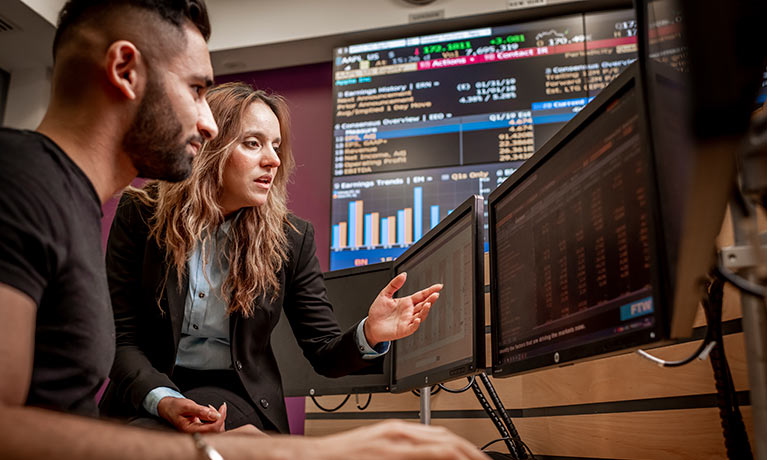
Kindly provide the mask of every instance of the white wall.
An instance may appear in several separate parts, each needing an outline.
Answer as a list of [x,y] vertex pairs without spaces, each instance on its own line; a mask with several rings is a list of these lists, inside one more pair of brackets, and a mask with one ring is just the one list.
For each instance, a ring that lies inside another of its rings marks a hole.
[[[575,12],[582,0],[436,0],[427,6],[415,6],[399,0],[207,0],[213,29],[209,45],[216,75],[291,66],[328,61],[332,58],[332,48],[353,43],[362,43],[403,36],[420,35],[442,31],[447,27],[468,28],[484,26],[489,21],[515,21],[528,19],[541,9],[534,7],[567,4]],[[411,15],[440,11],[442,19],[411,23]],[[591,0],[590,3],[616,3],[622,0]]]
[[20,0],[51,24],[55,26],[57,22],[58,14],[66,0]]
[[[509,0],[437,0],[427,6],[414,6],[402,0],[206,0],[214,28],[210,46],[211,51],[275,43],[407,24],[411,13],[444,10],[445,18],[451,18],[507,10]],[[51,24],[56,24],[59,11],[67,0],[19,0]],[[548,0],[549,4],[558,0]],[[546,0],[537,2],[545,4]]]
[[207,4],[214,27],[210,43],[211,51],[283,42],[408,24],[410,14],[444,9],[446,19],[457,17],[507,10],[508,0],[437,0],[427,6],[415,6],[400,0],[264,0],[253,1],[232,0],[208,0]]
[[0,15],[14,26],[13,30],[0,33],[0,67],[9,73],[10,78],[3,122],[4,126],[27,129],[35,129],[44,115],[50,96],[50,79],[49,70],[52,64],[51,47],[55,32],[54,21],[65,0],[0,0]]
[[43,67],[15,70],[11,74],[3,126],[21,129],[35,129],[41,121],[45,113],[50,97],[51,85],[49,68]]

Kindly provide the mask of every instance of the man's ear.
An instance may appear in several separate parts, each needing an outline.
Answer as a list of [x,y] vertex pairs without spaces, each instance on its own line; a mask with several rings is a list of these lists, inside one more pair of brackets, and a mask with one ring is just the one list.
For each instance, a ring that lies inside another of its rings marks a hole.
[[124,40],[118,40],[111,44],[108,49],[106,55],[106,69],[108,82],[127,98],[132,100],[136,99],[141,90],[141,81],[146,73],[146,65],[140,52],[132,42]]

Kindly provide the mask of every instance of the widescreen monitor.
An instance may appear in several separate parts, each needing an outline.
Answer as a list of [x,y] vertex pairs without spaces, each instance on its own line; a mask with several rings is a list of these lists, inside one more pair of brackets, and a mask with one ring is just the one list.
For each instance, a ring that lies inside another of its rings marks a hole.
[[493,375],[509,375],[658,343],[669,337],[670,288],[669,275],[672,271],[664,252],[663,224],[653,150],[646,121],[645,100],[638,64],[633,64],[519,170],[489,197],[490,283]]
[[[285,396],[334,395],[387,392],[389,388],[389,356],[385,357],[382,363],[363,371],[372,373],[331,378],[317,374],[303,354],[296,340],[284,312],[282,312],[280,320],[272,334],[272,347],[281,372]],[[367,316],[370,305],[382,289],[388,284],[392,277],[392,262],[370,265],[324,273],[328,299],[333,306],[339,326],[345,331]]]
[[405,296],[436,283],[443,283],[443,288],[437,301],[432,307],[428,317],[414,334],[394,342],[391,378],[391,391],[400,392],[425,387],[477,373],[485,369],[485,353],[482,233],[483,199],[476,195],[469,198],[451,212],[444,220],[398,258],[393,265],[395,274],[407,272],[407,282],[398,295]]
[[574,15],[571,7],[556,6],[536,8],[538,19],[405,37],[376,42],[352,44],[335,49],[333,71],[333,138],[330,270],[394,259],[441,221],[470,194],[486,197],[637,57],[636,24],[629,1],[620,9],[604,10],[604,2],[580,2],[583,13]]

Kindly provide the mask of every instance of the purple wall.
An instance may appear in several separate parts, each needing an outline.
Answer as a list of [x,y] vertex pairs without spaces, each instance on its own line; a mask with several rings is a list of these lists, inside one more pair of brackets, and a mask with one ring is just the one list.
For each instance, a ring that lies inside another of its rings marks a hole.
[[[323,271],[327,271],[329,266],[331,169],[332,123],[332,65],[325,63],[265,71],[219,76],[215,78],[217,83],[243,81],[257,88],[280,94],[286,98],[291,112],[291,136],[293,152],[297,166],[288,188],[290,200],[289,207],[293,213],[313,223],[316,231],[317,254]],[[286,398],[291,434],[304,434],[305,398]],[[103,206],[102,232],[104,248],[118,199],[112,199]],[[136,180],[133,184],[139,186],[142,180]]]

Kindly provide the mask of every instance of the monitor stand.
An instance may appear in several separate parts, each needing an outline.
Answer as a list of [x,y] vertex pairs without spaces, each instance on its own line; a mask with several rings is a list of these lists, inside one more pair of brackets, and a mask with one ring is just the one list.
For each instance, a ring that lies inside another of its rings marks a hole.
[[431,390],[431,386],[427,386],[420,389],[420,423],[426,425],[430,425],[431,419],[430,402]]
[[[765,309],[765,300],[743,293],[741,297],[743,338],[745,344],[753,422],[753,433],[750,437],[756,460],[767,460],[767,353],[767,309]],[[745,215],[740,206],[731,205],[730,209],[733,217],[735,246],[721,249],[721,264],[732,270],[742,270],[741,274],[754,284],[761,280],[757,270],[767,250],[764,233],[755,235],[754,217]],[[760,247],[760,251],[754,247]]]

